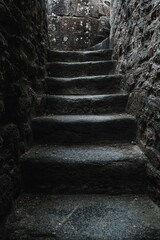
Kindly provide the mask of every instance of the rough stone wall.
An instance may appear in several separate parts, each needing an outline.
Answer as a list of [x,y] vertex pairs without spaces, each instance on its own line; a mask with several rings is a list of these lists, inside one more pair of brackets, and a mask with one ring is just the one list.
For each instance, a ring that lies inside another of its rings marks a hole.
[[110,0],[48,0],[48,15],[49,29],[50,45],[51,49],[68,50],[77,50],[86,49],[91,46],[100,42],[106,38],[109,34],[110,26],[109,22],[110,8]]
[[115,58],[118,59],[118,70],[122,71],[124,75],[123,88],[127,90],[130,94],[128,105],[128,112],[136,116],[138,127],[138,134],[137,138],[139,142],[149,159],[148,170],[148,177],[150,184],[150,190],[153,194],[153,196],[160,199],[160,34],[160,5],[159,0],[111,0],[111,37],[114,42]]
[[40,79],[43,79],[44,73],[45,54],[46,35],[47,28],[46,23],[45,3],[40,0],[20,0],[0,0],[0,224],[2,223],[15,197],[20,189],[20,180],[19,157],[24,151],[31,139],[31,135],[30,120],[32,112],[34,112],[34,105],[36,102],[36,95],[35,90],[38,90]]

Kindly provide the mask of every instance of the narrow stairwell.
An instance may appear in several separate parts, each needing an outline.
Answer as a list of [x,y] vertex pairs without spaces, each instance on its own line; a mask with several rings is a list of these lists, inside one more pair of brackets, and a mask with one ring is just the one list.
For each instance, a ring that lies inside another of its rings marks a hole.
[[37,110],[37,117],[32,120],[32,125],[35,145],[32,149],[22,156],[21,161],[22,177],[24,192],[17,201],[16,207],[9,217],[6,226],[7,240],[109,240],[160,240],[160,210],[146,195],[147,188],[146,171],[147,159],[135,143],[136,133],[136,123],[134,117],[125,113],[128,95],[120,90],[120,84],[122,76],[115,71],[116,61],[112,60],[112,49],[83,52],[69,52],[49,51],[48,56],[46,84],[48,89],[41,97],[40,105]]

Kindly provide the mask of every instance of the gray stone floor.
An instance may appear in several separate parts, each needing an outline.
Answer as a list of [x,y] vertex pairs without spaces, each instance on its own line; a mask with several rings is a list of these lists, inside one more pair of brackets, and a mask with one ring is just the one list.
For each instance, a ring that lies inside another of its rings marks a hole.
[[147,197],[142,195],[122,195],[118,196],[96,195],[31,195],[24,194],[19,198],[15,212],[11,214],[8,220],[8,240],[28,240],[32,239],[45,240],[122,240],[160,240],[160,211],[156,205]]

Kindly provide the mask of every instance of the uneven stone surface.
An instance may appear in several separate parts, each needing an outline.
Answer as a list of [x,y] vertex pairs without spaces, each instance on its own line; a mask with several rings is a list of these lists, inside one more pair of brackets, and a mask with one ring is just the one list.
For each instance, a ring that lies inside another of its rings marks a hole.
[[[42,92],[53,91],[52,95],[38,96],[39,102],[43,99],[39,111],[42,115],[32,119],[32,126],[34,143],[40,143],[44,145],[36,145],[22,156],[21,163],[23,190],[31,194],[24,194],[19,198],[14,210],[10,216],[5,227],[6,236],[5,240],[56,240],[104,240],[145,240],[160,240],[160,209],[144,195],[129,195],[133,194],[145,194],[147,190],[147,173],[150,178],[154,169],[150,165],[144,155],[135,142],[137,125],[134,117],[124,111],[128,95],[117,90],[121,76],[118,76],[115,70],[117,61],[108,60],[112,57],[107,55],[108,59],[104,60],[104,51],[83,53],[77,52],[72,53],[64,52],[53,53],[58,54],[62,62],[54,62],[54,58],[47,65],[47,75],[45,81],[46,89]],[[62,91],[59,95],[54,94],[53,82],[57,84],[61,83],[63,87],[56,92]],[[96,89],[102,90],[102,82],[106,82],[108,94],[96,93]],[[65,82],[74,83],[70,90],[74,94],[62,95],[63,91],[69,92],[69,86]],[[81,95],[83,88],[87,93]],[[70,62],[65,62],[68,55]],[[79,95],[75,94],[74,90],[79,91]],[[79,60],[75,63],[76,55]],[[89,92],[91,82],[91,91],[94,95]],[[89,63],[87,59],[93,57]],[[51,195],[55,193],[64,195]],[[114,90],[116,94],[110,94]],[[156,158],[153,164],[157,164]],[[120,108],[123,113],[119,114]],[[112,194],[112,196],[101,194]]]
[[84,76],[103,75],[115,73],[116,61],[112,60],[107,60],[105,61],[99,61],[79,62],[69,62],[71,63],[65,62],[51,62],[47,63],[46,67],[48,72],[48,75],[54,77],[75,77]]
[[96,144],[102,142],[116,142],[123,141],[121,142],[133,141],[135,140],[136,132],[136,125],[135,120],[132,116],[125,114],[117,114],[115,115],[67,115],[47,116],[37,117],[32,120],[32,127],[35,141],[39,143],[67,144],[71,144],[76,143],[81,144],[92,143]]
[[66,50],[84,50],[93,45],[100,42],[109,35],[110,27],[110,21],[109,17],[110,13],[110,1],[98,0],[63,0],[59,1],[55,0],[48,0],[48,29],[51,49]]
[[65,147],[59,146],[60,147],[52,146],[44,146],[40,145],[34,147],[21,158],[23,187],[26,191],[33,192],[66,193],[107,193],[111,194],[126,193],[142,193],[146,191],[146,159],[144,155],[137,146],[128,144],[124,145],[118,144],[120,145],[88,146],[71,146]]
[[160,240],[160,213],[159,209],[148,197],[141,195],[121,195],[117,196],[95,195],[43,195],[25,194],[17,200],[16,209],[10,216],[8,220],[8,236],[7,240],[19,240],[23,239],[32,240],[81,240],[94,240],[92,239],[101,240],[123,240],[121,239],[130,240]]
[[47,31],[45,9],[44,1],[38,0],[17,1],[7,0],[0,0],[0,225],[10,209],[12,202],[17,195],[20,189],[20,181],[19,158],[22,153],[27,149],[31,139],[31,135],[30,118],[34,111],[36,96],[35,92],[38,87],[39,78],[44,78],[45,69],[44,68],[47,50],[46,52],[45,45],[47,48]]
[[112,55],[113,53],[112,49],[106,49],[106,50],[88,51],[53,51],[49,50],[48,53],[48,61],[51,62],[55,61],[55,62],[59,61],[60,62],[70,62],[72,61],[77,62],[94,61],[106,60],[106,59],[110,60],[112,59]]
[[93,94],[91,95],[100,94],[116,93],[120,92],[120,88],[122,76],[123,75],[108,75],[92,76],[88,76],[72,78],[60,78],[46,77],[45,82],[46,80],[47,89],[47,93],[50,94],[55,94],[76,95]]
[[40,104],[38,113],[41,114],[94,114],[98,114],[117,113],[121,113],[125,111],[125,106],[126,108],[128,98],[128,94],[111,94],[109,95],[74,95],[75,96],[70,95],[66,96],[62,95],[48,95],[42,96],[42,99]]
[[160,199],[160,183],[158,179],[160,178],[160,143],[159,139],[160,127],[159,120],[160,122],[160,80],[160,38],[159,36],[160,22],[159,18],[160,14],[160,7],[159,0],[140,0],[118,1],[112,1],[111,10],[112,8],[111,17],[111,22],[112,28],[111,32],[112,38],[112,42],[115,41],[114,48],[115,57],[118,61],[117,68],[121,70],[124,75],[123,88],[129,92],[130,94],[128,105],[128,112],[135,115],[138,123],[138,139],[150,161],[154,170],[152,172],[152,179],[155,178],[154,185],[151,183],[151,188],[153,195],[158,199]]

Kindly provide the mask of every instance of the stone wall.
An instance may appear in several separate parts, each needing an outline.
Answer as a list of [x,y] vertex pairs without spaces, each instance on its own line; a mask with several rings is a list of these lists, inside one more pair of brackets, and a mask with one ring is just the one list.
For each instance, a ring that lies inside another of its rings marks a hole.
[[159,18],[160,14],[160,5],[159,0],[111,0],[111,27],[112,25],[111,34],[112,42],[114,41],[115,58],[118,59],[118,70],[122,71],[124,75],[124,80],[122,86],[125,89],[130,93],[128,105],[128,112],[136,116],[138,127],[138,133],[137,137],[138,141],[142,147],[149,159],[148,172],[148,177],[150,184],[150,190],[153,194],[153,196],[160,199],[160,34],[160,22]]
[[19,1],[15,0],[0,0],[0,81],[0,224],[2,223],[12,204],[13,200],[17,195],[20,189],[20,180],[19,157],[25,150],[31,141],[31,134],[30,121],[31,115],[34,111],[34,105],[36,102],[36,95],[35,90],[38,90],[40,79],[43,79],[45,69],[44,68],[46,50],[45,46],[47,43],[46,33],[47,29],[46,24],[46,20],[45,5],[43,1],[39,0],[23,0]]
[[110,8],[110,0],[48,0],[48,15],[49,29],[50,45],[51,49],[66,50],[78,50],[85,49],[100,42],[106,38],[109,34],[110,26],[109,22]]

